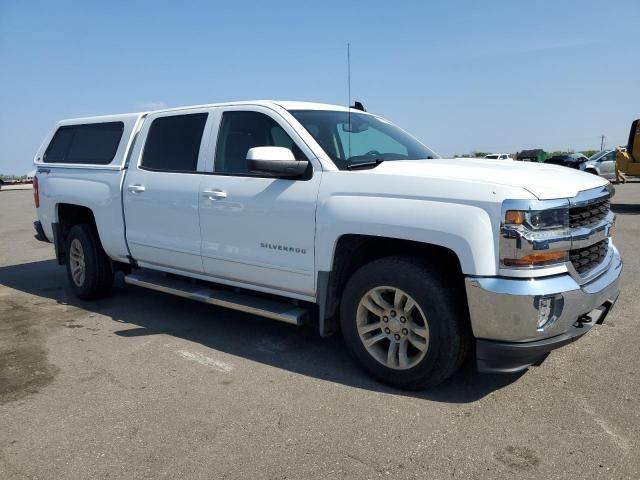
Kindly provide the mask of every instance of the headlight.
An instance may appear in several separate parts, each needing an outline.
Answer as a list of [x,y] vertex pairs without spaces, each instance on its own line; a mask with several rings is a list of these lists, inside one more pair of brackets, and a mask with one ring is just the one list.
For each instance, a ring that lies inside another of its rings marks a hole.
[[554,200],[552,201],[506,201],[503,205],[503,218],[501,224],[500,263],[502,267],[522,269],[538,268],[563,264],[569,260],[569,250],[571,246],[569,227],[569,200]]
[[532,230],[543,230],[568,228],[569,224],[569,209],[568,208],[560,208],[545,210],[530,211],[518,210],[508,210],[505,215],[505,225],[523,225]]

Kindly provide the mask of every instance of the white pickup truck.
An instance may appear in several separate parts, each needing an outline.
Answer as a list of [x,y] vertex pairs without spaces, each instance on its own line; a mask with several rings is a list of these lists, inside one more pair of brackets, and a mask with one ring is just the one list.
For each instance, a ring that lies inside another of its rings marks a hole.
[[615,216],[610,210],[611,185],[603,178],[562,167],[491,160],[442,159],[396,125],[361,108],[298,102],[255,101],[187,107],[150,112],[60,121],[35,156],[34,198],[37,211],[36,238],[54,243],[58,263],[66,266],[71,290],[83,300],[108,295],[116,272],[124,272],[125,282],[298,325],[314,323],[323,337],[341,329],[349,352],[376,378],[391,385],[413,389],[434,386],[452,374],[472,351],[480,371],[513,372],[541,362],[552,349],[573,341],[604,320],[618,296],[622,261],[610,238]]

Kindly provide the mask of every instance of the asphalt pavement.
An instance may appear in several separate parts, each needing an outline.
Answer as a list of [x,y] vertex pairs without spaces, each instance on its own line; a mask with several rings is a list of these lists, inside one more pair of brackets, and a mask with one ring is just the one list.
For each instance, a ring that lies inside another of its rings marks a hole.
[[582,339],[551,354],[542,365],[516,375],[479,375],[470,363],[443,385],[426,392],[406,392],[388,388],[368,378],[349,357],[339,337],[322,339],[310,328],[299,328],[130,286],[119,277],[112,297],[94,302],[77,301],[68,290],[64,269],[56,264],[52,245],[35,241],[31,222],[35,216],[31,191],[0,190],[0,479],[226,479],[458,478],[479,479],[639,479],[640,467],[640,181],[618,186],[613,206],[619,215],[614,238],[625,262],[621,297],[608,319]]

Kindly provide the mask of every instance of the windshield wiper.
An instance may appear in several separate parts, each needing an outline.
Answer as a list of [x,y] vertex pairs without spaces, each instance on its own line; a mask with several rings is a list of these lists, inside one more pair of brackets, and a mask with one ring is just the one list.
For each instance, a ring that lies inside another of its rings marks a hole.
[[352,170],[357,169],[370,167],[373,168],[385,161],[381,159],[376,159],[373,161],[368,161],[348,164],[346,167],[348,170]]

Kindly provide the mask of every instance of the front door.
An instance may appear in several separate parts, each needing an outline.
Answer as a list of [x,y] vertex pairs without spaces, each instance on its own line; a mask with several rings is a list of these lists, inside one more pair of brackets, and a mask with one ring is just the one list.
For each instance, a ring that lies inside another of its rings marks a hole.
[[[275,113],[265,107],[225,107],[216,138],[214,173],[202,178],[200,185],[200,226],[202,234],[202,255],[205,272],[215,278],[249,285],[261,290],[299,294],[301,298],[314,295],[314,247],[316,202],[321,175],[319,164],[291,127]],[[247,150],[260,146],[279,146],[291,149],[297,159],[310,159],[313,169],[302,179],[277,179],[250,173],[246,160]]]
[[146,140],[143,145],[136,145],[123,185],[123,200],[126,228],[126,237],[130,252],[139,264],[190,272],[202,273],[201,242],[198,207],[200,183],[208,145],[206,133],[210,112],[200,109],[188,113],[178,112],[153,114],[147,120],[138,137]]

